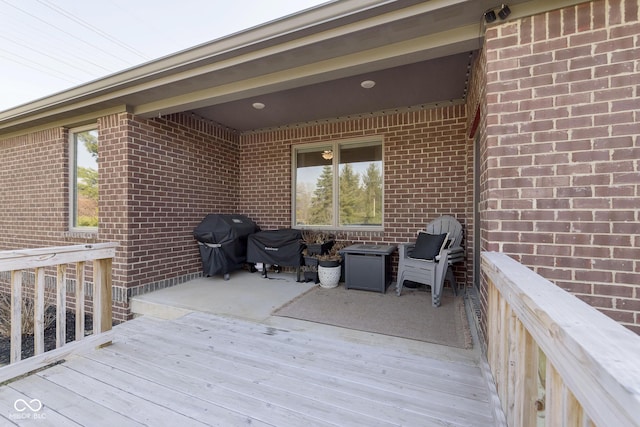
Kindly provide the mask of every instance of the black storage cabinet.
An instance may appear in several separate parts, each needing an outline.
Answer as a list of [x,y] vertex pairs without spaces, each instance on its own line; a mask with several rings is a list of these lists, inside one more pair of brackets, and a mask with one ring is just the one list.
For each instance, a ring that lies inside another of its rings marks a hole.
[[225,280],[229,280],[229,273],[242,267],[247,261],[247,245],[248,237],[259,230],[256,224],[250,219],[243,215],[235,214],[208,214],[194,230],[193,234],[198,243],[203,267],[203,275],[208,276],[223,274]]
[[249,236],[247,250],[247,261],[251,263],[263,263],[263,268],[262,275],[266,278],[266,264],[281,266],[297,267],[297,280],[300,281],[299,275],[302,262],[302,252],[304,248],[301,231],[293,229],[281,229],[277,230],[268,230],[258,232]]
[[355,244],[339,251],[345,258],[345,289],[357,289],[374,291],[385,293],[388,285],[392,281],[391,272],[391,255],[396,248],[396,245]]

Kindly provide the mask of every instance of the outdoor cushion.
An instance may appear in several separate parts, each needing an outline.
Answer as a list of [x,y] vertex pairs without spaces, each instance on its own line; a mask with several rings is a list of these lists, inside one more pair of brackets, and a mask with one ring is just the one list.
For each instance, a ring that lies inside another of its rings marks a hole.
[[416,258],[429,260],[433,260],[447,244],[448,233],[442,234],[437,234],[437,235],[424,232],[419,232],[413,252],[411,254],[411,258]]

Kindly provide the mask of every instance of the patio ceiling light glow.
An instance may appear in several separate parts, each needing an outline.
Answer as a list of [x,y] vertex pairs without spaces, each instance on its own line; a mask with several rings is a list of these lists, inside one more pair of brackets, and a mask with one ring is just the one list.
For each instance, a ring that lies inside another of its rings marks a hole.
[[327,160],[331,160],[333,157],[333,152],[330,150],[324,150],[322,154],[323,159]]
[[376,82],[372,80],[364,80],[366,81],[362,81],[360,85],[364,88],[367,89],[373,88],[375,86]]
[[261,110],[265,108],[265,104],[260,102],[254,102],[252,105],[254,109]]

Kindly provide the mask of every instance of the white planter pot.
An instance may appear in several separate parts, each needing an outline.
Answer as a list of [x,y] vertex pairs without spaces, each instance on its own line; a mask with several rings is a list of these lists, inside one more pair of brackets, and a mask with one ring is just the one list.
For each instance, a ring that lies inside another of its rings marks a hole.
[[318,275],[320,282],[320,286],[324,288],[334,288],[338,286],[341,274],[341,266],[339,265],[336,267],[328,267],[318,266]]

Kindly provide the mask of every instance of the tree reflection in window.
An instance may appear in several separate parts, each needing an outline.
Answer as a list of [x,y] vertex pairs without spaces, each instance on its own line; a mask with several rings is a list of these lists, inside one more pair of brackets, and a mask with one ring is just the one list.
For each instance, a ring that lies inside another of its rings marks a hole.
[[294,224],[298,226],[367,227],[381,227],[383,216],[383,173],[382,146],[381,142],[339,143],[309,147],[301,146],[295,150],[296,167],[295,172],[295,200],[296,206]]
[[75,161],[76,165],[75,172],[75,178],[74,223],[74,227],[98,227],[98,190],[99,186],[98,177],[98,130],[90,130],[76,133],[75,134]]

